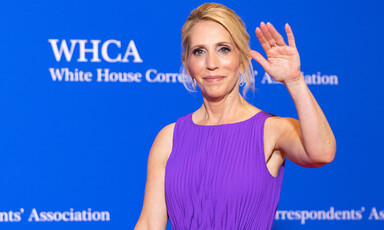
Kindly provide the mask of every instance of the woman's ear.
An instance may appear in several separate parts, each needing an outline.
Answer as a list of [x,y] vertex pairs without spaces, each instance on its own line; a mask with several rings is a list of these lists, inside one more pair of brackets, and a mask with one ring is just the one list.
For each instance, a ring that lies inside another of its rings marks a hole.
[[245,71],[244,65],[242,62],[240,65],[240,74],[243,74]]
[[184,53],[181,57],[181,60],[185,68],[185,60]]
[[188,67],[186,64],[186,61],[184,55],[182,55],[181,58],[183,65],[184,68],[187,74],[190,75]]

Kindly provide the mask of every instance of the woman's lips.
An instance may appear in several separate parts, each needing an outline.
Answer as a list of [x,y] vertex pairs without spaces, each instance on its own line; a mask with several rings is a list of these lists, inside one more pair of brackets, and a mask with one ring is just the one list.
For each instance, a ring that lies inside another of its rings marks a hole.
[[216,75],[214,76],[207,76],[203,78],[205,81],[210,82],[216,82],[221,80],[225,77],[220,75]]

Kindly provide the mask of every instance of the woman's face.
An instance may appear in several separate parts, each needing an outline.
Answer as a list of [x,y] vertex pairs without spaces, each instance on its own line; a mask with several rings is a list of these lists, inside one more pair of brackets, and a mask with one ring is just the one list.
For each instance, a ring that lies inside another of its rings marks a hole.
[[204,96],[213,99],[225,96],[237,91],[238,93],[238,82],[240,74],[242,70],[240,63],[240,54],[229,32],[221,25],[213,21],[199,21],[192,29],[190,39],[190,52],[188,56],[187,64],[190,75],[195,79]]

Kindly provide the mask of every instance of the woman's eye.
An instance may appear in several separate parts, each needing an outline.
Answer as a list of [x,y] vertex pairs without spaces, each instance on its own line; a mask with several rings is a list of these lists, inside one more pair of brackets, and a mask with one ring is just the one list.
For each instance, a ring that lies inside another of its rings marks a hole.
[[223,53],[227,53],[231,51],[230,48],[226,47],[221,47],[219,51]]
[[193,55],[199,56],[203,54],[205,52],[201,49],[196,49],[192,51]]

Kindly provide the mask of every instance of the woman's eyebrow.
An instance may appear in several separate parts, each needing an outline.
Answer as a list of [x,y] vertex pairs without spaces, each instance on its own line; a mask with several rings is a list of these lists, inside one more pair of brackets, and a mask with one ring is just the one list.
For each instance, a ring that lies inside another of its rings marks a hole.
[[198,45],[191,46],[191,49],[200,48],[205,47],[205,46],[201,44],[196,44]]
[[217,45],[232,45],[232,43],[230,42],[218,42]]
[[[230,42],[225,41],[221,41],[219,42],[218,42],[214,45],[216,46],[227,45],[231,46],[234,45]],[[201,48],[205,47],[205,45],[203,44],[198,44],[190,47],[192,48],[190,49]]]

